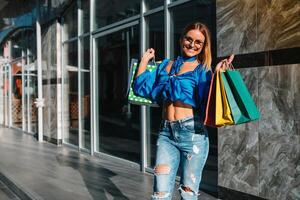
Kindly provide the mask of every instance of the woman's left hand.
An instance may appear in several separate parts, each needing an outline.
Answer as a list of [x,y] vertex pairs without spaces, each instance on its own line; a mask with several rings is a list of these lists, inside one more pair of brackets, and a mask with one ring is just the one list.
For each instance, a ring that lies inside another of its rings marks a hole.
[[227,65],[228,67],[230,63],[231,65],[231,61],[232,62],[234,58],[234,54],[231,55],[231,56],[226,59],[224,59],[217,64],[215,69],[216,71],[222,69],[226,69]]

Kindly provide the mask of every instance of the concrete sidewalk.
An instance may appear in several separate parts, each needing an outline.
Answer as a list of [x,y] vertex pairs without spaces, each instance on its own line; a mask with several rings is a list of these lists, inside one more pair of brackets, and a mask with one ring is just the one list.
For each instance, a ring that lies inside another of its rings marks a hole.
[[[75,200],[98,199],[102,200],[111,199],[135,199],[140,200],[149,199],[152,193],[152,187],[153,175],[142,173],[137,169],[118,163],[108,161],[79,152],[66,147],[58,147],[46,142],[38,143],[33,136],[25,134],[20,131],[0,127],[0,180],[4,182],[15,193],[22,199],[50,199],[60,200],[77,199]],[[202,192],[200,200],[214,200],[215,198]],[[173,199],[179,199],[179,195],[176,191]]]

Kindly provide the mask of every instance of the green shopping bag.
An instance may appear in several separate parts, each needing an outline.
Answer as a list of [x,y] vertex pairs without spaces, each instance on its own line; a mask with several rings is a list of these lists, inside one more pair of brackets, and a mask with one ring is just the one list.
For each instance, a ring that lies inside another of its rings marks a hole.
[[246,114],[243,113],[239,107],[235,99],[231,89],[229,85],[226,77],[224,73],[225,72],[221,72],[221,77],[225,90],[226,95],[229,105],[231,112],[231,114],[233,118],[234,124],[239,124],[244,123],[250,121]]
[[[136,96],[133,92],[132,85],[136,71],[138,64],[138,60],[136,59],[131,59],[131,63],[129,71],[128,81],[127,90],[128,101],[130,104],[143,105],[147,105],[155,107],[159,107],[160,106],[156,103],[155,103],[148,99],[142,97]],[[150,62],[149,64],[148,62],[147,68],[150,72],[154,71],[157,67],[156,63]]]
[[244,117],[247,117],[249,122],[250,121],[256,120],[260,118],[260,114],[256,106],[254,101],[251,96],[243,80],[239,71],[233,70],[226,70],[224,73],[228,82],[228,84],[231,90],[238,107],[243,115],[242,120],[241,118],[241,123],[248,122],[246,121],[245,121]]

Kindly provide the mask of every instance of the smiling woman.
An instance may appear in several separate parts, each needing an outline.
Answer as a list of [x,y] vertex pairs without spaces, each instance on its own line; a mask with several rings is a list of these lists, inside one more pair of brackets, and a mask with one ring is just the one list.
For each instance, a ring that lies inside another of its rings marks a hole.
[[184,29],[180,40],[180,44],[182,55],[175,60],[164,59],[155,72],[149,72],[146,68],[147,64],[155,55],[155,51],[152,47],[146,51],[142,57],[133,85],[134,94],[144,97],[161,104],[163,108],[162,113],[163,118],[161,122],[157,144],[156,164],[154,170],[155,174],[154,185],[154,193],[151,199],[171,199],[177,171],[180,165],[182,169],[181,183],[180,190],[182,198],[197,199],[198,194],[198,190],[202,175],[202,171],[208,156],[209,144],[207,131],[203,124],[203,120],[211,77],[211,73],[210,66],[211,62],[210,41],[208,28],[203,24],[198,22],[189,25]]
[[[163,199],[167,200],[171,199],[177,171],[180,165],[182,172],[179,190],[183,199],[197,199],[199,186],[201,181],[203,169],[208,156],[209,148],[208,132],[203,122],[212,73],[211,68],[211,51],[210,34],[207,26],[200,22],[196,22],[186,26],[183,30],[181,35],[180,42],[181,56],[179,56],[173,61],[165,58],[155,71],[150,72],[146,67],[150,60],[155,57],[155,50],[152,48],[148,49],[142,56],[133,84],[133,92],[137,95],[158,103],[163,107],[162,112],[163,118],[161,122],[157,144],[156,163],[154,169],[155,176],[154,183],[154,193],[151,199]],[[229,58],[226,62],[232,62]]]

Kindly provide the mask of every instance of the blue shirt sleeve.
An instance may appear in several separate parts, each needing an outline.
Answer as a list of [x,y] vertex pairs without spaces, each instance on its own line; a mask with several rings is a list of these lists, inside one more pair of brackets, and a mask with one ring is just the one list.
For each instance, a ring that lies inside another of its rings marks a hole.
[[198,89],[197,96],[200,114],[200,119],[204,119],[206,110],[206,108],[208,97],[210,86],[212,76],[212,72],[211,70],[207,71],[204,69],[203,69],[200,74],[198,82]]
[[151,99],[151,93],[155,85],[156,81],[157,78],[164,68],[165,68],[169,61],[169,59],[164,59],[160,65],[155,70],[151,72],[148,70],[146,70],[134,79],[132,88],[135,95],[149,99]]

